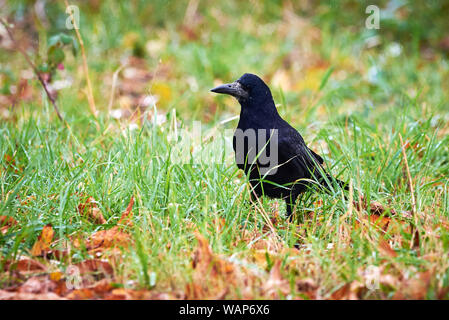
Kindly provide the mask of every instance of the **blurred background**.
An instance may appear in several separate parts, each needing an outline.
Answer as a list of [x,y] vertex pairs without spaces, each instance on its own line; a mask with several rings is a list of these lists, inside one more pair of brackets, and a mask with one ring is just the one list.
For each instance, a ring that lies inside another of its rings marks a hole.
[[[238,114],[239,106],[224,97],[215,97],[208,90],[219,83],[233,81],[246,72],[256,73],[272,86],[276,100],[284,116],[300,125],[305,122],[328,117],[329,107],[332,114],[353,114],[370,115],[371,108],[386,109],[399,107],[403,100],[423,95],[435,111],[447,109],[447,89],[449,82],[447,61],[449,53],[449,2],[441,0],[415,1],[398,0],[382,1],[217,1],[109,1],[70,1],[78,8],[80,33],[83,38],[96,104],[101,113],[117,118],[135,117],[136,111],[152,110],[155,104],[162,115],[174,108],[182,119],[196,119],[208,122]],[[27,52],[47,79],[65,114],[69,117],[77,117],[88,111],[80,48],[74,31],[67,28],[68,15],[64,1],[4,1],[0,2],[1,16],[14,26],[13,30],[16,40]],[[30,69],[7,35],[5,28],[0,26],[0,115],[3,120],[15,118],[19,106],[24,106],[27,113],[40,108],[41,90]],[[376,5],[380,10],[379,29],[366,29],[366,21],[370,14],[365,11],[369,5]]]

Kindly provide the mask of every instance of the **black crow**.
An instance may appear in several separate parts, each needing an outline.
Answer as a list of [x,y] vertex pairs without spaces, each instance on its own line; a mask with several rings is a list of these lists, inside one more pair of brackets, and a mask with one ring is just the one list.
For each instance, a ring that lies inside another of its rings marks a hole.
[[300,133],[279,116],[269,88],[257,75],[247,73],[233,83],[220,85],[210,91],[230,95],[237,99],[241,106],[240,119],[233,138],[233,144],[237,165],[241,169],[248,175],[254,193],[259,197],[263,195],[273,198],[281,198],[286,201],[287,209],[287,216],[291,218],[293,207],[298,196],[311,186],[315,185],[330,191],[334,182],[347,190],[345,183],[335,179],[324,170],[322,157],[308,148]]

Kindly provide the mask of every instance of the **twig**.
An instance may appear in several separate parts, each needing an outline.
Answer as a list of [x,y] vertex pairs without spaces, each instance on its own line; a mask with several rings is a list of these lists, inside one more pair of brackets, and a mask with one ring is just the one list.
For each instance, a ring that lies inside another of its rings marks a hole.
[[116,85],[117,83],[118,75],[120,72],[125,66],[126,65],[122,65],[114,72],[112,80],[112,84],[110,97],[108,105],[108,113],[109,115],[112,108],[115,92]]
[[[73,16],[73,14],[71,10],[69,10],[69,14],[72,21],[75,32],[81,48],[81,50],[83,61],[83,67],[86,78],[88,92],[87,93],[88,101],[91,113],[93,114],[96,119],[97,113],[97,112],[93,94],[93,92],[89,76],[88,69],[87,59],[85,53],[85,49],[83,41],[79,31],[78,30],[78,26],[76,25],[76,21]],[[68,9],[69,5],[68,0],[64,0],[65,4]]]
[[275,237],[277,241],[275,246],[279,246],[279,243],[281,240],[271,220],[270,220],[268,215],[264,209],[261,201],[254,189],[255,188],[250,187],[253,194],[257,202],[255,205],[256,210],[260,213],[272,232]]
[[23,56],[34,72],[45,91],[48,98],[52,104],[57,115],[60,120],[65,123],[64,119],[61,114],[57,105],[56,101],[49,91],[49,90],[46,83],[42,77],[36,66],[31,60],[27,54],[24,50],[16,41],[10,28],[8,24],[4,19],[0,19],[0,21],[5,28],[8,34],[8,35],[16,48]]
[[412,247],[415,242],[415,228],[417,228],[418,223],[418,219],[416,207],[416,202],[414,192],[413,182],[409,168],[408,162],[405,150],[405,146],[401,135],[399,132],[400,144],[401,142],[401,148],[404,160],[405,167],[407,172],[409,186],[411,195],[412,207],[412,212],[414,223],[414,227],[412,224],[412,234],[411,245]]
[[412,206],[412,212],[415,219],[416,221],[416,203],[414,193],[414,189],[411,174],[409,168],[408,162],[405,150],[405,146],[403,142],[403,140],[401,134],[399,134],[399,136],[401,144],[401,148],[404,160],[406,171],[407,171],[409,186],[411,194]]

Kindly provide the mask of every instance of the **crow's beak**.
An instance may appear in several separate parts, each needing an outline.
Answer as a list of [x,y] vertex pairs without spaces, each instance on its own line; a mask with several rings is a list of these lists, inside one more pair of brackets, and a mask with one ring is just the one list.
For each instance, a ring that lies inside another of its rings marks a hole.
[[231,95],[237,98],[237,99],[241,99],[242,98],[247,99],[249,95],[247,91],[243,89],[242,85],[238,82],[232,82],[234,83],[224,84],[216,87],[210,90],[215,93],[219,93]]

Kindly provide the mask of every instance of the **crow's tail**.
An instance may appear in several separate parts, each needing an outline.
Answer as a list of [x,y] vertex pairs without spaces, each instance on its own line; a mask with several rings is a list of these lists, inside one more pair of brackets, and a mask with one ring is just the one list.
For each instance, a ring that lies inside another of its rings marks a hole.
[[331,188],[329,184],[334,185],[334,182],[341,188],[347,191],[349,191],[349,184],[341,180],[337,179],[330,175],[326,173],[326,177],[321,177],[319,181],[320,185],[329,191],[331,191]]

